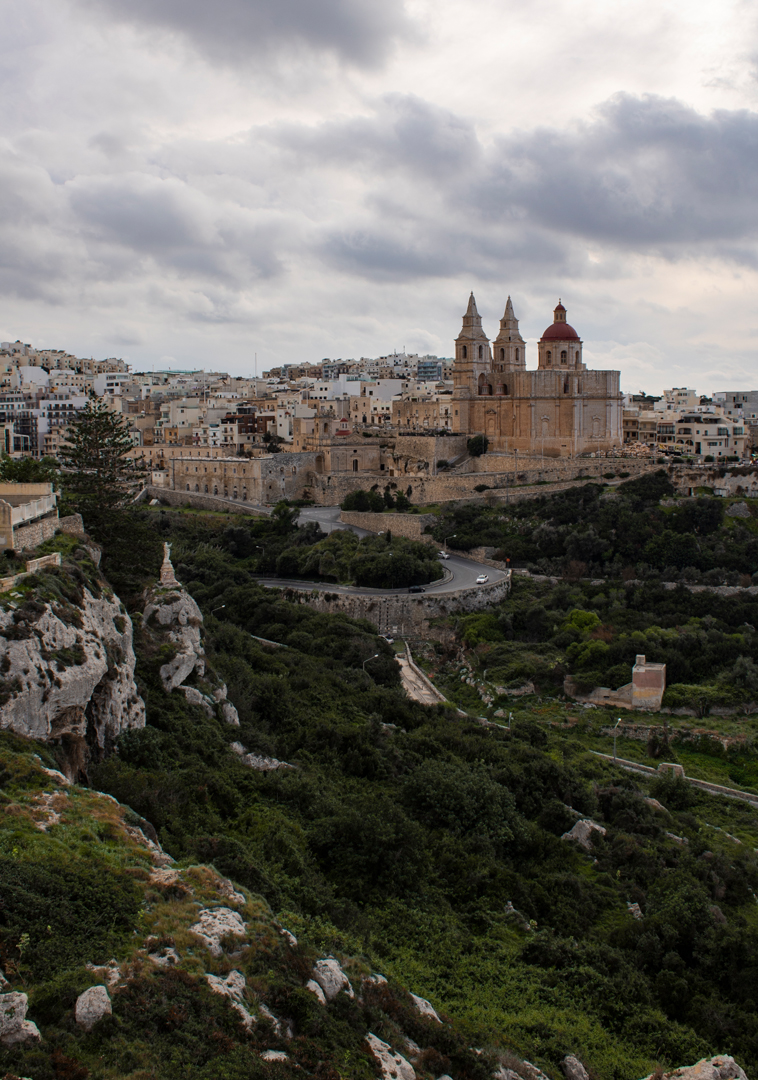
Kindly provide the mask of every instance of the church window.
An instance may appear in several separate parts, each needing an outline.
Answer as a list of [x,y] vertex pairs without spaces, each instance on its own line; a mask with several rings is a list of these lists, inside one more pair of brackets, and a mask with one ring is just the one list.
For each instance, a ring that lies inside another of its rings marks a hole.
[[479,346],[478,354],[480,361],[483,357],[483,346]]
[[462,348],[462,359],[467,359],[467,346],[463,345]]
[[563,390],[564,394],[568,394],[570,391],[569,379],[565,379],[564,382],[564,386]]
[[352,470],[355,472],[359,471],[358,470],[358,466],[359,464],[357,458],[354,458],[352,462]]
[[505,352],[504,348],[500,348],[500,360],[503,361],[505,360]]
[[519,358],[519,351],[517,347],[515,350],[515,361],[518,362]]
[[546,356],[546,360],[547,364],[551,364],[551,351],[547,351]]
[[567,361],[567,353],[565,350],[561,351],[561,363],[566,363]]

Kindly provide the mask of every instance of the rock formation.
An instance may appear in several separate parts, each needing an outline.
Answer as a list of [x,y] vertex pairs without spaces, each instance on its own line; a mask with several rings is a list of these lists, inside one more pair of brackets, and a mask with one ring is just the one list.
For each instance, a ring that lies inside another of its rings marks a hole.
[[[220,709],[221,717],[230,725],[239,726],[239,718],[235,707],[226,700],[227,688],[223,683],[213,687],[214,675],[206,673],[206,662],[202,639],[203,616],[196,602],[176,578],[170,558],[170,546],[166,543],[159,584],[148,590],[142,625],[152,633],[169,654],[159,673],[163,686],[167,693],[178,689],[190,704],[198,705],[211,717]],[[209,685],[184,685],[190,677]]]
[[653,1080],[653,1076],[659,1077],[659,1080],[747,1080],[746,1074],[731,1056],[720,1055],[709,1059],[703,1059],[692,1066],[679,1068],[663,1074],[659,1072],[649,1076],[644,1080]]
[[24,993],[12,992],[0,995],[0,1042],[3,1046],[8,1047],[21,1043],[40,1040],[40,1032],[33,1022],[25,1020],[28,1007],[28,996]]
[[86,1031],[90,1031],[101,1018],[112,1013],[111,1001],[107,988],[103,985],[96,985],[83,992],[77,999],[75,1006],[75,1021]]
[[392,1049],[390,1045],[380,1039],[373,1033],[369,1033],[366,1038],[372,1053],[380,1065],[383,1080],[415,1080],[416,1074],[412,1065],[401,1055]]
[[587,851],[591,851],[594,836],[606,836],[606,829],[597,823],[589,819],[583,819],[576,822],[572,829],[562,835],[561,839],[572,841],[576,843]]
[[93,566],[87,575],[72,559],[50,576],[50,589],[40,590],[42,600],[29,593],[25,599],[0,612],[0,728],[38,740],[67,742],[70,778],[76,778],[90,757],[101,759],[124,730],[145,726],[145,708],[134,681],[135,660],[132,624],[118,598],[97,580]]

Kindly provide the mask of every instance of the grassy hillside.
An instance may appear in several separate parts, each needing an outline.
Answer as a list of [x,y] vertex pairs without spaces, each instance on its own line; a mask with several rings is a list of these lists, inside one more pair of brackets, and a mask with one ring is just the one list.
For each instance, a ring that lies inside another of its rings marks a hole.
[[[117,755],[93,770],[90,781],[147,820],[196,890],[194,865],[209,863],[243,890],[249,919],[262,930],[244,973],[275,1014],[295,1019],[296,1040],[271,1043],[269,1030],[241,1036],[234,1013],[202,987],[196,956],[187,952],[185,905],[198,898],[154,895],[107,832],[63,819],[43,834],[24,820],[44,778],[32,779],[26,749],[4,743],[24,775],[1,782],[6,802],[22,808],[2,818],[3,897],[20,863],[33,875],[50,864],[82,874],[103,867],[110,907],[99,938],[82,941],[51,903],[27,931],[22,906],[0,909],[2,960],[30,992],[30,1018],[40,1023],[45,1039],[40,1047],[3,1052],[0,1068],[39,1080],[61,1076],[216,1077],[296,1075],[332,1077],[371,1075],[362,1039],[368,1029],[402,1049],[401,1030],[430,1053],[415,1062],[419,1077],[485,1078],[495,1058],[470,1053],[472,1046],[528,1058],[558,1080],[561,1057],[573,1052],[599,1080],[643,1077],[658,1064],[677,1066],[716,1051],[732,1052],[749,1073],[758,1069],[758,882],[756,818],[746,805],[697,793],[680,782],[631,776],[592,754],[604,714],[566,728],[534,698],[513,707],[513,729],[483,725],[446,708],[414,705],[400,691],[394,659],[369,625],[315,613],[255,584],[255,557],[233,549],[224,521],[168,512],[147,517],[147,540],[172,539],[175,567],[206,615],[206,649],[240,714],[241,727],[230,728],[162,690],[154,659],[143,652],[138,672],[148,709],[148,728],[122,737]],[[143,964],[114,995],[114,1017],[83,1037],[70,1016],[85,960],[133,959],[148,934],[175,941],[183,963],[170,977]],[[391,995],[317,1009],[302,987],[313,959],[330,951],[344,958],[351,975],[376,970],[391,978]],[[606,828],[588,853],[561,837],[582,815]],[[252,771],[230,748],[233,741],[294,766],[273,772]],[[401,986],[427,997],[450,1025],[419,1025]],[[47,923],[65,945],[55,966],[31,965],[31,942],[43,958]],[[272,933],[273,917],[297,936],[302,958],[295,963]],[[258,1056],[264,1043],[291,1054],[290,1064],[265,1064]],[[512,637],[471,648],[504,648],[524,635],[514,624]],[[71,791],[66,797],[85,809],[90,793]],[[54,1062],[57,1051],[75,1063],[68,1071]],[[288,648],[266,647],[251,634],[284,643]],[[755,751],[745,744],[742,758],[752,767]],[[558,618],[543,600],[546,626]],[[364,673],[361,661],[380,653]]]

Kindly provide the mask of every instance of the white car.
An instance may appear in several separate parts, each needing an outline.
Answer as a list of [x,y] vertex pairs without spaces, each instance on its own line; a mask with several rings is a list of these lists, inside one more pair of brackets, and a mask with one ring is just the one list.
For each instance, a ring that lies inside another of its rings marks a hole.
[[484,574],[480,574],[476,579],[476,584],[484,584],[488,582],[488,575]]
[[445,551],[439,551],[438,554],[440,558],[444,560],[448,560],[451,556]]

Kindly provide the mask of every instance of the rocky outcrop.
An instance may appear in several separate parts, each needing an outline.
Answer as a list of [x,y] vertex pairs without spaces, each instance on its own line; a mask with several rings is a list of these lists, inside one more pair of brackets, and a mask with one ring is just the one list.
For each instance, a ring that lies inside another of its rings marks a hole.
[[75,1022],[86,1031],[90,1031],[104,1016],[112,1013],[111,1001],[107,988],[103,985],[98,985],[89,988],[78,997],[75,1006]]
[[226,996],[235,1010],[240,1016],[245,1027],[250,1028],[254,1022],[254,1018],[247,1009],[244,1003],[244,997],[246,989],[246,978],[241,972],[234,970],[225,978],[207,973],[205,977],[211,989],[216,993]]
[[245,925],[240,915],[236,912],[224,907],[200,910],[198,922],[190,927],[190,931],[199,937],[214,958],[220,958],[223,954],[222,941],[228,937],[244,938],[246,934]]
[[561,839],[575,842],[585,850],[589,852],[592,848],[594,837],[606,836],[606,829],[597,823],[589,819],[583,819],[576,822],[572,829],[562,835]]
[[38,1027],[32,1022],[25,1019],[28,1007],[28,996],[24,993],[11,992],[0,995],[0,1044],[6,1047],[41,1039]]
[[436,1011],[429,1001],[412,993],[410,995],[417,1010],[423,1015],[439,1023],[442,1023]]
[[574,1055],[567,1055],[561,1063],[561,1067],[567,1080],[589,1080],[588,1074],[583,1064]]
[[259,755],[247,752],[245,747],[240,742],[235,742],[230,745],[230,749],[241,758],[242,763],[249,767],[258,771],[272,771],[282,769],[292,769],[295,767],[286,762],[263,755]]
[[[154,637],[157,643],[168,655],[159,672],[163,686],[167,693],[178,689],[190,704],[198,706],[210,717],[219,714],[224,721],[233,726],[239,726],[239,716],[233,704],[227,700],[227,687],[222,683],[211,689],[217,678],[213,672],[206,673],[206,661],[202,638],[203,616],[197,603],[176,578],[170,558],[170,545],[164,544],[164,557],[159,583],[147,592],[142,624]],[[196,684],[200,679],[204,685],[183,685],[191,676]]]
[[[16,606],[0,612],[0,728],[43,741],[66,740],[79,746],[79,759],[72,753],[68,776],[75,779],[88,758],[101,759],[124,730],[145,726],[145,706],[136,688],[132,625],[116,595],[92,585],[97,595],[76,581],[80,602],[35,600],[32,594]],[[64,588],[69,588],[65,578],[68,567],[64,564],[61,571]]]
[[368,1044],[381,1069],[383,1080],[415,1080],[416,1074],[412,1065],[401,1055],[392,1049],[388,1043],[384,1042],[371,1032],[365,1037]]
[[340,992],[345,991],[351,999],[355,995],[347,977],[337,960],[332,956],[317,961],[312,972],[312,978],[320,987],[327,1002],[332,1002]]
[[659,1073],[652,1074],[644,1080],[652,1080],[653,1076],[661,1080],[747,1080],[746,1074],[731,1056],[720,1055],[709,1059],[703,1059],[692,1066],[679,1068],[663,1074]]

